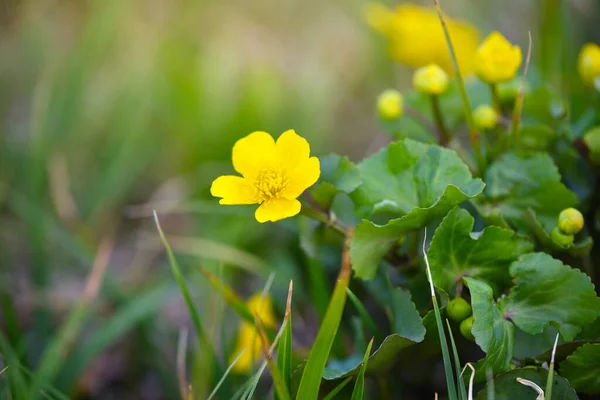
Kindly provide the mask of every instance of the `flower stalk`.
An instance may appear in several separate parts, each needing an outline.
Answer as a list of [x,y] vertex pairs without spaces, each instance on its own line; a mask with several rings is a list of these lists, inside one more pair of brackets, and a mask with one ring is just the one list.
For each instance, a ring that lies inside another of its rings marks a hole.
[[440,103],[438,95],[432,95],[431,100],[433,116],[439,133],[440,145],[445,146],[449,143],[451,138],[444,121],[441,110]]
[[479,175],[483,174],[486,166],[485,158],[483,157],[480,134],[475,125],[472,113],[471,105],[466,90],[463,78],[461,74],[456,55],[444,17],[438,0],[434,0],[435,7],[437,11],[439,19],[441,23],[450,53],[459,91],[463,104],[464,111],[472,147],[475,155]]

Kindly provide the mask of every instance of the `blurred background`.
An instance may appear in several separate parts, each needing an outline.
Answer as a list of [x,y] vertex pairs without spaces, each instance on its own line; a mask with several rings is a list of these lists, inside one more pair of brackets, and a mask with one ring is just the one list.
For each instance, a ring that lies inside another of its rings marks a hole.
[[[356,160],[384,145],[387,139],[378,126],[374,108],[376,96],[387,87],[410,88],[411,69],[395,63],[388,55],[385,40],[365,23],[363,0],[271,0],[0,0],[0,328],[25,367],[33,370],[68,314],[86,298],[92,299],[83,328],[68,355],[61,355],[55,386],[74,398],[122,399],[133,398],[155,399],[178,398],[175,358],[179,331],[191,325],[151,216],[155,208],[212,337],[234,338],[238,320],[199,273],[198,264],[220,275],[245,297],[262,289],[268,276],[275,271],[272,289],[276,310],[282,314],[289,279],[295,279],[294,301],[306,335],[297,339],[310,345],[319,323],[308,285],[310,279],[298,241],[297,220],[261,225],[254,220],[252,207],[222,207],[208,192],[214,178],[232,171],[230,158],[233,142],[253,131],[262,129],[276,136],[291,127],[310,141],[314,156],[336,151]],[[534,63],[574,65],[577,52],[584,41],[599,41],[600,6],[596,0],[445,0],[441,3],[448,15],[477,25],[482,37],[496,29],[526,49],[528,29],[534,37]],[[92,266],[107,269],[99,293],[94,297]],[[566,44],[559,53],[556,40],[536,41],[543,30],[549,38],[561,36]],[[324,276],[335,277],[335,267]]]

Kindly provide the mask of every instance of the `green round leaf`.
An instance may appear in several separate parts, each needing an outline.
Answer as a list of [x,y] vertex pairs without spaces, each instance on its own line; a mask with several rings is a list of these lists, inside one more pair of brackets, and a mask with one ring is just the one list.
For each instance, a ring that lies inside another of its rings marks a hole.
[[564,361],[560,365],[560,371],[563,376],[568,379],[575,389],[584,393],[595,394],[600,394],[600,344],[585,344],[580,347]]
[[[476,396],[476,400],[485,400],[489,398],[496,400],[532,400],[536,398],[538,394],[533,388],[524,385],[518,382],[517,378],[525,379],[536,383],[540,388],[545,389],[548,372],[546,369],[538,368],[523,368],[511,370],[498,375],[493,378],[493,383],[489,382]],[[579,400],[575,391],[570,385],[568,381],[555,373],[552,392],[552,399],[557,400]],[[494,392],[493,397],[487,392],[493,388]]]

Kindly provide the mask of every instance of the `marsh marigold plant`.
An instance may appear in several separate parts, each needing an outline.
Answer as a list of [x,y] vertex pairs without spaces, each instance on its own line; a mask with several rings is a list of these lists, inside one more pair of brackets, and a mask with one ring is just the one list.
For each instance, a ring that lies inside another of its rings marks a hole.
[[227,175],[219,177],[212,183],[211,192],[213,196],[221,198],[220,204],[229,205],[260,204],[254,215],[258,222],[276,221],[297,215],[301,209],[301,204],[297,199],[303,192],[317,181],[320,175],[320,165],[318,157],[310,157],[310,147],[308,142],[293,130],[288,130],[281,135],[276,142],[271,135],[265,132],[254,132],[236,142],[233,148],[232,155],[233,168],[242,176]]

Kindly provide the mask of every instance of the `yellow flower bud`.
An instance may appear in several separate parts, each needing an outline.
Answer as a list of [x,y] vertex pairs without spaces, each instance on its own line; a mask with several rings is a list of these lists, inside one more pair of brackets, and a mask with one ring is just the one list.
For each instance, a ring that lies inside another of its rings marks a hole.
[[394,120],[402,116],[403,112],[403,98],[402,94],[398,91],[393,89],[388,89],[380,94],[377,100],[377,109],[379,114],[383,119],[388,120]]
[[498,113],[491,105],[483,104],[476,107],[473,113],[474,122],[479,129],[489,129],[493,128],[497,125],[499,117]]
[[475,57],[475,62],[476,72],[479,78],[485,82],[490,83],[496,83],[508,81],[515,77],[522,62],[522,53],[520,47],[512,44],[499,32],[492,32],[479,47]]
[[574,208],[568,208],[561,211],[558,218],[558,226],[561,231],[562,232],[569,235],[573,235],[579,233],[582,229],[584,225],[584,220],[583,216],[580,211]]
[[581,49],[578,60],[578,71],[581,78],[587,85],[593,86],[596,78],[600,77],[600,46],[594,43],[587,43]]
[[449,83],[449,78],[447,73],[442,68],[435,64],[430,64],[430,65],[417,69],[413,76],[413,85],[419,92],[427,94],[438,95],[446,91]]

